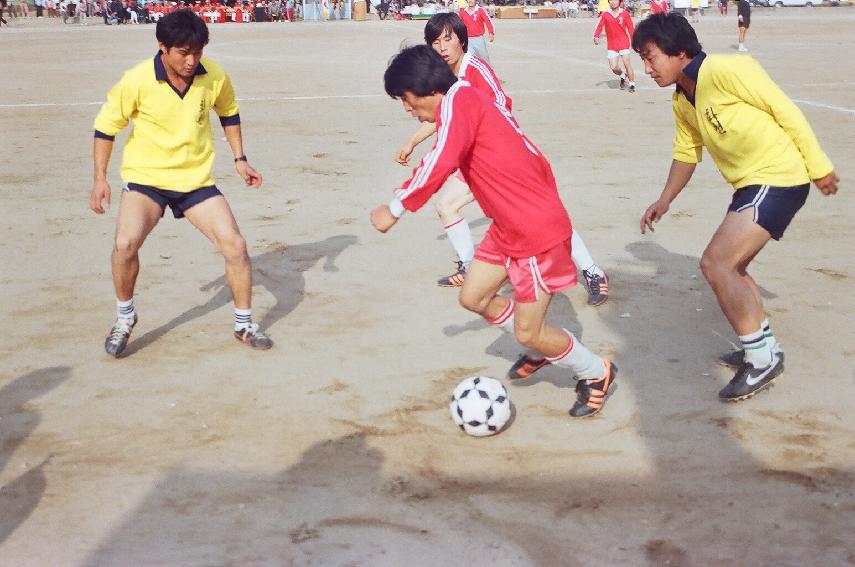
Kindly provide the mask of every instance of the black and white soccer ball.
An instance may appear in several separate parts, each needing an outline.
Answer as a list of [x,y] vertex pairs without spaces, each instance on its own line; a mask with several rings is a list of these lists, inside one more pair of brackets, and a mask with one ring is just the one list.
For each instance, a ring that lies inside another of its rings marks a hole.
[[466,433],[473,436],[487,436],[495,434],[502,430],[511,416],[511,406],[508,394],[502,383],[493,378],[481,376],[474,376],[465,379],[454,389],[449,407],[453,421]]

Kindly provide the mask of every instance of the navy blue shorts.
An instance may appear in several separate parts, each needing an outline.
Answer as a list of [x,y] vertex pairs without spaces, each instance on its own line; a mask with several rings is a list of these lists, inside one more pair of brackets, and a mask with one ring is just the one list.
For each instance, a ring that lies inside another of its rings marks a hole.
[[774,240],[780,240],[784,232],[797,212],[805,203],[810,189],[810,183],[792,187],[777,187],[766,185],[752,185],[744,187],[735,191],[728,211],[738,212],[753,207],[754,213],[754,222],[765,229]]
[[133,191],[141,193],[147,196],[157,203],[161,208],[161,216],[163,216],[166,206],[170,207],[175,218],[183,218],[185,211],[198,204],[208,199],[222,194],[216,186],[210,186],[204,187],[188,192],[179,192],[161,189],[155,187],[133,183],[127,183],[123,191]]

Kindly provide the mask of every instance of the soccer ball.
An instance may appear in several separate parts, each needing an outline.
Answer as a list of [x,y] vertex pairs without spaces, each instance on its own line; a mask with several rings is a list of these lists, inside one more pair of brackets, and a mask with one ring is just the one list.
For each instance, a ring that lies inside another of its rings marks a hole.
[[466,433],[473,436],[488,436],[497,433],[505,426],[511,415],[511,404],[506,389],[497,379],[481,376],[474,376],[464,380],[454,389],[449,407],[453,421]]

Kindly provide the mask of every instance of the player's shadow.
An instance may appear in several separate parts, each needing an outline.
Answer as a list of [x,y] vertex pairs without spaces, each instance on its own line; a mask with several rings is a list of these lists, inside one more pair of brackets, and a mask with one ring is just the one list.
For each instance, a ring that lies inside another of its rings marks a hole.
[[[258,322],[263,329],[269,329],[296,308],[305,296],[305,278],[303,274],[324,258],[323,270],[329,272],[339,271],[334,262],[345,249],[357,243],[358,239],[354,234],[332,236],[322,241],[293,245],[276,245],[269,251],[252,257],[253,271],[253,287],[265,288],[277,301]],[[225,275],[201,286],[200,291],[217,290],[214,296],[205,303],[187,310],[170,321],[130,342],[124,356],[128,356],[152,344],[177,327],[232,303],[232,293],[225,280]]]
[[[41,396],[65,382],[71,375],[70,367],[60,366],[40,369],[23,375],[15,379],[0,390],[0,473],[4,470],[15,450],[25,442],[28,437],[38,426],[41,421],[40,413],[26,408],[28,402]],[[30,516],[44,494],[46,487],[46,481],[43,469],[50,457],[46,457],[41,463],[30,468],[24,473],[0,488],[0,545]]]
[[620,86],[620,79],[615,79],[611,80],[605,80],[596,82],[594,86],[600,87],[605,86],[611,89],[619,90]]

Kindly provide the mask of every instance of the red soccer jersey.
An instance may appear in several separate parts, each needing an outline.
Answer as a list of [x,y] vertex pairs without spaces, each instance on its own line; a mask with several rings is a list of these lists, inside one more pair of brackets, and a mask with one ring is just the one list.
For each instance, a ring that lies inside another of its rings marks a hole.
[[571,237],[572,229],[569,216],[558,194],[556,183],[549,163],[536,147],[526,138],[510,113],[505,108],[495,104],[491,97],[461,80],[452,86],[443,98],[437,110],[437,137],[434,147],[421,161],[411,177],[396,194],[406,210],[415,211],[422,207],[458,168],[463,173],[475,198],[487,216],[495,220],[488,230],[500,250],[510,257],[525,258],[548,250]]
[[465,53],[462,58],[460,66],[457,74],[458,78],[466,81],[476,88],[491,96],[497,103],[505,107],[508,111],[512,110],[512,99],[506,95],[501,86],[499,80],[490,66],[483,60],[469,53]]
[[669,8],[667,0],[653,0],[650,6],[650,11],[652,14],[661,13],[665,13],[669,12]]
[[470,14],[467,7],[459,11],[459,16],[464,23],[469,37],[477,37],[485,34],[485,29],[494,35],[494,29],[491,21],[487,13],[483,8],[479,6]]
[[607,49],[617,51],[630,48],[631,38],[634,32],[634,28],[630,14],[623,9],[619,9],[616,16],[609,11],[603,12],[601,16],[594,32],[594,37],[599,37],[604,27],[605,28],[607,39]]

